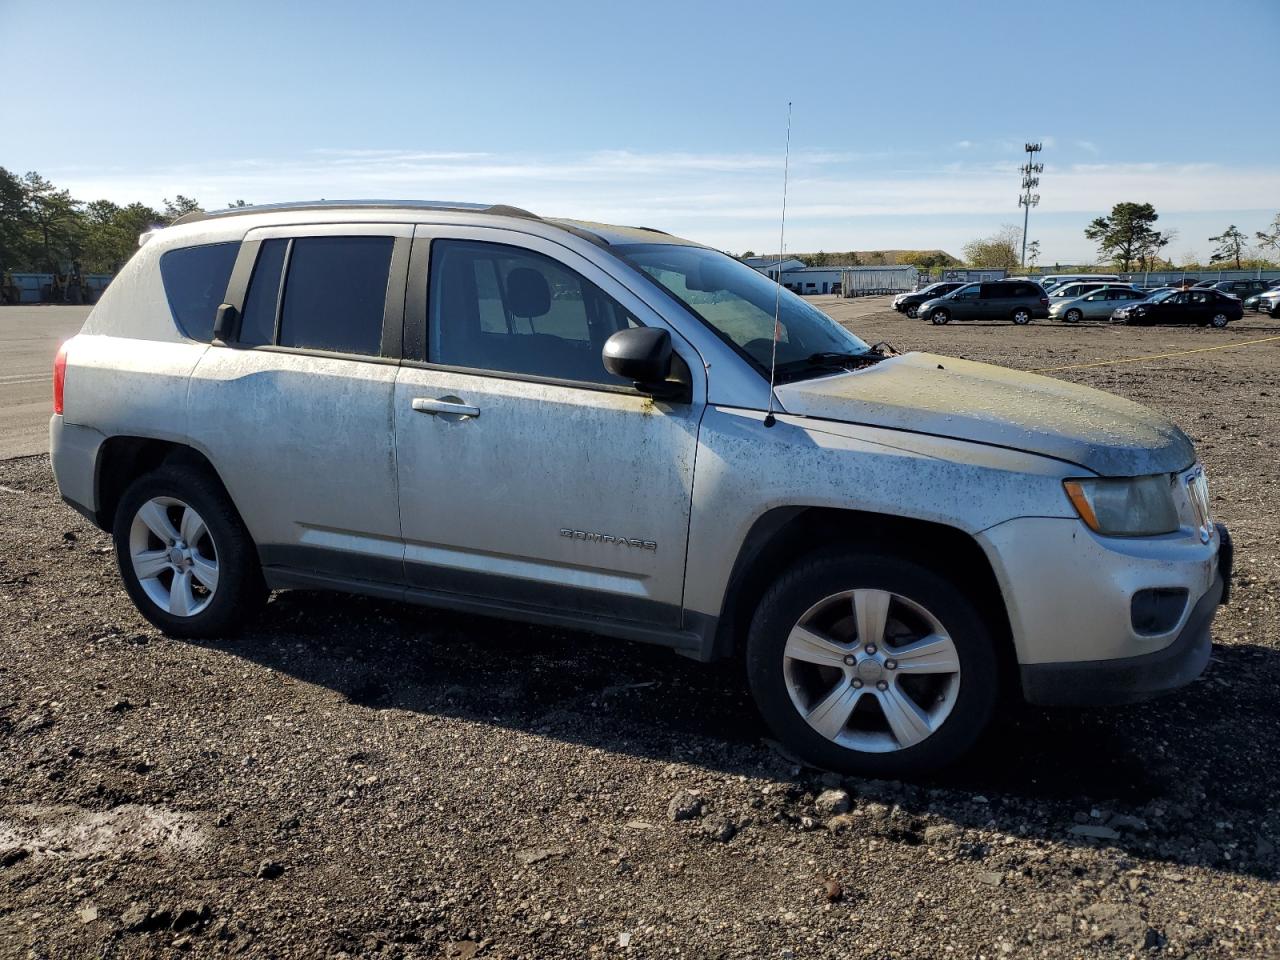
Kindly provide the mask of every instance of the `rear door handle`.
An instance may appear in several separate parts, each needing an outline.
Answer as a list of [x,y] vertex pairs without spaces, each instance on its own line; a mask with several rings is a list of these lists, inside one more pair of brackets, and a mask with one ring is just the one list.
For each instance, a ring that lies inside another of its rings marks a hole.
[[479,408],[462,402],[460,398],[449,396],[436,399],[419,397],[412,400],[412,407],[413,411],[436,415],[444,414],[456,416],[462,418],[474,418],[480,415]]

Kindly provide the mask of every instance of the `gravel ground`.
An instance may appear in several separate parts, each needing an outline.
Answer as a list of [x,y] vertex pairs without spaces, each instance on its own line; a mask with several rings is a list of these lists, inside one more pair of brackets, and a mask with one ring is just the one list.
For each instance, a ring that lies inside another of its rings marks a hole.
[[[1280,778],[1277,465],[1280,440],[1280,341],[1153,361],[1059,371],[1059,375],[1119,392],[1169,412],[1201,446],[1217,511],[1237,537],[1239,575],[1232,604],[1219,615],[1210,670],[1186,692],[1151,704],[1100,712],[1011,711],[962,765],[931,782],[845,781],[797,766],[767,741],[735,664],[691,664],[665,651],[552,630],[327,594],[277,594],[260,623],[242,637],[202,645],[164,639],[134,612],[118,583],[107,539],[58,502],[45,457],[0,462],[0,956],[259,956],[510,957],[1264,957],[1280,955]],[[1032,369],[1207,347],[1280,334],[1280,324],[1262,319],[1221,331],[957,325],[939,328],[897,317],[881,301],[821,303],[868,338]]]

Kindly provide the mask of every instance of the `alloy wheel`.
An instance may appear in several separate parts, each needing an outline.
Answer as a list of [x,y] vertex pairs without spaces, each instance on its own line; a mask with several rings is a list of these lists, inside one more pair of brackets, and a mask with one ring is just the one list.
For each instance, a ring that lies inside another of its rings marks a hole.
[[1032,318],[1028,310],[1018,310],[1013,313],[1012,319],[1015,324],[1022,325],[1028,324]]
[[1068,323],[1077,323],[1082,319],[1082,315],[1081,311],[1074,309],[1067,311],[1067,312],[1064,318]]
[[1225,328],[1228,323],[1228,317],[1222,313],[1218,313],[1211,319],[1211,325],[1215,328]]
[[147,501],[137,510],[130,528],[129,553],[133,571],[146,595],[161,609],[176,617],[192,617],[202,612],[212,600],[217,588],[219,573],[217,551],[204,520],[191,506],[176,498],[160,496]]
[[922,605],[900,594],[878,589],[857,589],[830,595],[807,610],[792,629],[783,648],[784,681],[793,706],[814,730],[841,747],[863,752],[886,753],[906,749],[923,741],[942,726],[955,706],[960,684],[960,663],[956,645],[939,620]]

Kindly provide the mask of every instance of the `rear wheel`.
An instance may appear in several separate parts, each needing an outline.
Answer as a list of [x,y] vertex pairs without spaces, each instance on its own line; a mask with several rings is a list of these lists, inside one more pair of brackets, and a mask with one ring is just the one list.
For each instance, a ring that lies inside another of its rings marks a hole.
[[782,743],[813,765],[850,773],[897,776],[935,769],[958,758],[974,743],[990,719],[997,698],[997,663],[990,631],[972,603],[948,581],[926,567],[904,559],[836,550],[818,554],[792,568],[766,592],[752,621],[747,648],[747,669],[753,695],[766,722]]
[[1083,318],[1082,310],[1077,309],[1069,309],[1064,315],[1064,321],[1068,323],[1079,323]]
[[1017,325],[1026,325],[1030,323],[1032,319],[1032,315],[1030,311],[1024,308],[1020,308],[1013,311],[1011,318],[1013,323]]
[[177,637],[211,637],[233,632],[261,607],[267,595],[255,547],[231,501],[217,482],[201,471],[185,467],[163,467],[134,481],[122,498],[116,512],[113,531],[117,562],[126,590],[141,613],[166,634]]
[[932,311],[929,316],[930,321],[935,325],[945,325],[950,321],[951,317],[949,311],[945,309],[940,308]]
[[1228,325],[1229,319],[1225,313],[1216,313],[1210,321],[1210,325],[1218,329],[1223,329]]

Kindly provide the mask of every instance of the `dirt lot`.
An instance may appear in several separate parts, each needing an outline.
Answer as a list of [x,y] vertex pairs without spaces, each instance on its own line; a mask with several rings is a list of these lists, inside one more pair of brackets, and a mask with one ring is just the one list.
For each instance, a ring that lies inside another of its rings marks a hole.
[[[1276,693],[1280,678],[1280,487],[1280,340],[1144,362],[1061,370],[1057,375],[1124,394],[1169,412],[1200,444],[1218,514],[1235,532],[1239,573],[1232,604],[1219,615],[1209,672],[1180,696],[1108,712],[1015,712],[1003,717],[973,757],[929,783],[845,781],[797,768],[766,741],[735,665],[699,666],[658,649],[379,602],[312,594],[279,594],[247,635],[201,646],[164,639],[133,611],[117,581],[107,539],[58,502],[45,457],[0,462],[0,956],[26,957],[190,955],[452,957],[1079,957],[1083,956],[1266,957],[1280,956],[1280,727]],[[821,303],[869,339],[1035,369],[1190,350],[1280,335],[1280,323],[1262,318],[1221,331],[953,324],[942,329],[897,317],[882,301]]]

